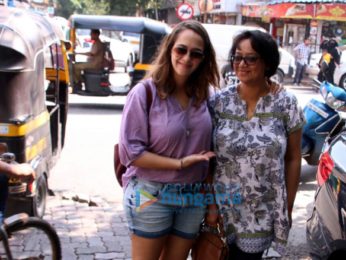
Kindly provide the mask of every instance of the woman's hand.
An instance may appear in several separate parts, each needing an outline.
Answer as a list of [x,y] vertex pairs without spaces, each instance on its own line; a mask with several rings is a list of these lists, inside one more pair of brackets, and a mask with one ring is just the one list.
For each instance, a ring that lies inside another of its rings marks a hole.
[[202,161],[208,161],[212,158],[217,156],[216,155],[215,153],[211,151],[207,152],[204,150],[197,154],[193,154],[189,156],[182,158],[182,168],[185,169],[190,166]]
[[218,211],[218,208],[216,204],[211,204],[206,206],[208,211],[205,216],[205,220],[206,224],[210,226],[211,227],[216,228],[219,221],[219,217],[220,215]]
[[286,89],[283,85],[283,84],[277,82],[272,80],[269,78],[267,78],[267,83],[268,83],[270,88],[270,92],[273,94],[280,93],[282,91],[286,91]]

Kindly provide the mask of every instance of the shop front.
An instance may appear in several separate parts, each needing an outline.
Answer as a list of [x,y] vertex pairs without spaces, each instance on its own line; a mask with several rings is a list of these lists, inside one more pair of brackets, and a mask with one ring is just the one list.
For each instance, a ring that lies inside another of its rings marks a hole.
[[339,1],[338,3],[328,4],[324,3],[325,1],[307,1],[305,4],[303,0],[298,3],[295,1],[289,2],[278,1],[261,4],[251,4],[242,5],[243,24],[251,20],[257,19],[257,23],[273,35],[281,47],[293,54],[293,49],[299,44],[303,42],[305,37],[310,37],[311,41],[311,52],[320,52],[320,44],[325,39],[336,38],[340,43],[340,45],[346,44],[346,37],[345,33],[346,29],[346,1]]

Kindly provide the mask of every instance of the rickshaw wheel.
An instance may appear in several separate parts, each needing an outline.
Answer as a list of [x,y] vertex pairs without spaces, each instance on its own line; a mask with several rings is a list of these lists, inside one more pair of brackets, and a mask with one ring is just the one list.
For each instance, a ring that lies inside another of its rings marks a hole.
[[35,196],[33,198],[33,204],[32,202],[33,208],[33,216],[41,218],[43,218],[45,211],[46,205],[46,201],[48,189],[46,179],[43,177],[41,177],[38,182],[38,183]]

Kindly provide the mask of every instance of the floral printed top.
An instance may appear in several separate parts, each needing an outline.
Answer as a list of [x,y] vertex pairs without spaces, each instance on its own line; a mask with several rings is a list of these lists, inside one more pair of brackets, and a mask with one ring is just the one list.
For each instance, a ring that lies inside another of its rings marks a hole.
[[[278,253],[283,253],[287,242],[289,231],[289,224],[287,210],[287,200],[284,170],[284,157],[286,152],[288,136],[301,128],[306,122],[302,111],[295,96],[287,92],[282,92],[274,95],[270,93],[259,99],[255,113],[251,120],[247,120],[246,109],[246,102],[238,97],[237,86],[230,86],[218,92],[209,99],[208,103],[213,122],[213,142],[214,150],[217,156],[217,163],[213,178],[214,187],[218,187],[217,193],[222,193],[216,197],[222,217],[228,244],[235,243],[243,252],[254,253],[264,251],[270,247],[275,240]],[[225,197],[222,194],[231,194]]]

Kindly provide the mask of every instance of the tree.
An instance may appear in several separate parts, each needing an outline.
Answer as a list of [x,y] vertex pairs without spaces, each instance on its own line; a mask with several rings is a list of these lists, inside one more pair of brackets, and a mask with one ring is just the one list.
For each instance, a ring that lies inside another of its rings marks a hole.
[[75,14],[91,14],[100,15],[107,14],[109,9],[109,3],[104,0],[57,0],[56,15],[64,17],[68,19],[70,15]]

